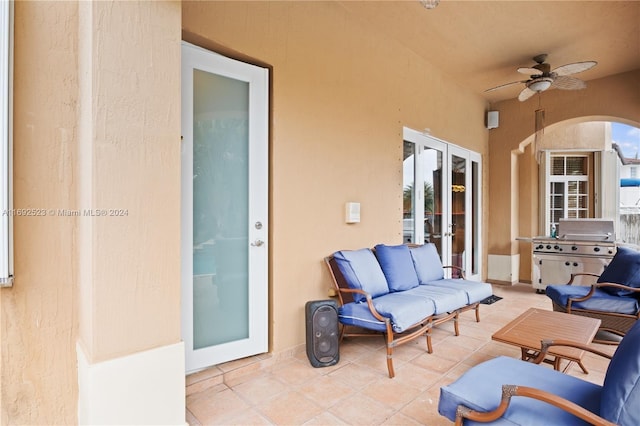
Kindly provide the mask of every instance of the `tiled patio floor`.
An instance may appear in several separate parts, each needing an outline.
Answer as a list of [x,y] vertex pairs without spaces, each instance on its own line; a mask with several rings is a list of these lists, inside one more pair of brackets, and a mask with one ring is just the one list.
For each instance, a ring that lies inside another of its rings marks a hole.
[[[187,378],[187,421],[192,425],[271,425],[327,425],[336,424],[369,425],[379,424],[390,425],[452,425],[449,421],[436,412],[440,387],[454,380],[473,365],[498,355],[520,357],[520,349],[504,344],[491,341],[491,334],[529,307],[551,309],[551,303],[546,296],[537,294],[530,285],[521,284],[510,287],[494,286],[494,294],[504,297],[500,302],[480,307],[481,322],[476,324],[473,312],[461,314],[460,336],[453,336],[453,323],[443,324],[435,329],[433,335],[433,354],[427,354],[425,340],[420,338],[394,350],[395,378],[389,379],[387,375],[385,350],[382,338],[359,338],[345,339],[340,348],[340,361],[335,367],[313,368],[307,359],[303,348],[291,357],[277,361],[267,356],[256,357],[225,364]],[[601,384],[609,361],[587,353],[583,362],[591,374],[585,376],[576,364],[570,366],[568,374]],[[611,354],[616,347],[596,345]]]

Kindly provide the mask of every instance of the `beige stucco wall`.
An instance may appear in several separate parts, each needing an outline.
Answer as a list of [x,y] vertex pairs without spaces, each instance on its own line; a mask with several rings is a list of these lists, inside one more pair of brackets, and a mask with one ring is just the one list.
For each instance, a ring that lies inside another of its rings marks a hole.
[[[15,2],[14,127],[14,208],[38,210],[43,216],[14,218],[15,286],[0,290],[0,335],[1,389],[0,424],[72,424],[77,422],[78,385],[76,343],[80,343],[92,363],[180,341],[179,183],[180,161],[180,2]],[[86,209],[127,209],[126,217],[66,217],[61,210],[82,212]]]
[[[272,103],[271,190],[271,286],[272,350],[282,351],[304,343],[304,305],[307,300],[326,299],[330,281],[322,259],[336,250],[402,242],[402,125],[419,130],[430,128],[433,135],[486,155],[487,131],[484,127],[485,102],[478,96],[470,94],[444,75],[433,65],[415,55],[398,42],[386,38],[359,18],[333,2],[214,2],[206,3],[183,3],[183,26],[186,40],[222,51],[232,50],[273,66]],[[344,202],[361,202],[361,224],[344,224]]]

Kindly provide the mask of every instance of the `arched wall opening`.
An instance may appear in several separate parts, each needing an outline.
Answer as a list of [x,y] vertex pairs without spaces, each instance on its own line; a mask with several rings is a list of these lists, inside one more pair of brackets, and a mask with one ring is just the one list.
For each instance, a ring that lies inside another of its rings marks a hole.
[[[600,79],[590,81],[587,89],[574,92],[552,90],[541,94],[536,101],[522,102],[510,100],[490,105],[490,109],[500,111],[500,127],[490,131],[489,146],[489,208],[487,221],[488,225],[488,266],[487,277],[490,282],[505,284],[513,284],[525,278],[520,272],[520,266],[531,263],[527,258],[520,258],[521,253],[530,253],[530,246],[517,240],[523,231],[532,236],[538,235],[538,165],[532,146],[535,136],[535,109],[545,109],[544,132],[545,136],[569,127],[592,122],[618,122],[638,127],[640,123],[640,91],[636,90],[640,83],[640,69]],[[529,188],[522,189],[525,182]]]
[[[639,123],[616,117],[600,116],[598,117],[580,117],[556,123],[546,128],[537,142],[534,134],[530,135],[512,151],[512,161],[516,164],[512,169],[512,181],[516,182],[516,191],[518,196],[515,200],[518,223],[518,251],[520,262],[519,266],[518,281],[530,283],[532,274],[531,257],[531,244],[526,238],[549,234],[544,224],[544,207],[541,203],[544,196],[541,186],[541,175],[544,171],[540,163],[544,151],[590,154],[590,175],[609,174],[602,179],[608,179],[612,187],[618,190],[618,174],[611,174],[611,170],[595,171],[596,163],[593,159],[593,152],[603,152],[617,162],[617,153],[611,145],[616,142],[612,137],[611,123],[620,123],[639,128]],[[590,208],[589,217],[608,216],[596,208],[595,197],[589,196]],[[611,200],[617,200],[619,195],[610,192],[606,195]],[[591,192],[596,186],[592,180],[589,184]],[[609,205],[610,212],[619,210]],[[619,205],[619,201],[614,201],[615,205]],[[618,217],[613,219],[618,223]],[[619,240],[621,235],[619,230],[618,235]]]

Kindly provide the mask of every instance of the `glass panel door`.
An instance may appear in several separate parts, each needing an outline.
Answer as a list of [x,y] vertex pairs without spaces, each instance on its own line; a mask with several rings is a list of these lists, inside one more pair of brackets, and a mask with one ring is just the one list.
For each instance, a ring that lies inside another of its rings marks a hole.
[[[466,267],[465,257],[466,247],[465,243],[467,210],[466,196],[467,192],[466,184],[467,178],[467,160],[452,154],[450,158],[451,164],[450,171],[451,169],[451,208],[448,235],[451,239],[451,265],[460,267],[464,270]],[[452,274],[454,278],[459,278],[458,271],[454,269]]]
[[186,348],[186,370],[191,371],[235,359],[267,351],[267,189],[267,70],[226,58],[185,43],[183,47],[183,72],[182,218],[182,281],[183,338]]
[[[481,159],[480,155],[415,131],[404,128],[403,199],[403,241],[415,243],[434,243],[445,265],[453,265],[461,267],[469,279],[480,279],[481,269],[481,176]],[[450,275],[455,278],[460,275],[454,270]]]

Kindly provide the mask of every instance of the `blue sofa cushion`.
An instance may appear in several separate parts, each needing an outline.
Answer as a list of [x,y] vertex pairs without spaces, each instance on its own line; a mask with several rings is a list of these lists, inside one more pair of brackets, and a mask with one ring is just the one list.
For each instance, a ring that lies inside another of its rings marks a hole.
[[463,290],[451,288],[426,285],[421,285],[402,293],[413,297],[418,298],[422,298],[427,300],[431,300],[435,308],[435,314],[437,315],[451,312],[467,305],[467,295]]
[[406,245],[389,246],[380,244],[375,246],[375,254],[379,262],[387,282],[390,291],[402,291],[410,289],[419,285],[418,279],[409,249]]
[[339,307],[338,312],[339,321],[343,324],[348,325],[361,327],[366,329],[384,332],[386,331],[386,325],[384,322],[380,321],[372,315],[366,303],[362,303],[350,302]]
[[[631,287],[640,288],[640,252],[627,247],[618,247],[615,255],[610,263],[598,279],[597,283],[607,282],[621,284]],[[613,295],[622,296],[626,296],[638,294],[631,291],[622,289],[606,287],[602,289]]]
[[444,278],[444,272],[442,263],[434,243],[428,243],[419,247],[411,248],[410,251],[418,278],[420,284],[426,284],[426,283]]
[[[613,312],[634,315],[639,311],[639,303],[637,299],[633,297],[621,297],[612,295],[602,289],[596,288],[593,296],[585,301],[572,303],[572,308],[583,309],[605,312]],[[546,295],[555,303],[560,306],[566,307],[569,298],[579,298],[585,296],[590,290],[592,286],[560,285],[550,285],[546,287]]]
[[392,327],[394,332],[399,333],[403,332],[428,317],[434,314],[435,307],[432,301],[427,299],[413,297],[405,292],[394,292],[373,299],[373,304],[375,308],[381,315],[391,318]]
[[442,279],[425,283],[429,286],[443,287],[456,289],[464,291],[467,296],[467,304],[472,304],[480,301],[492,295],[492,288],[490,284],[486,283],[460,279]]
[[[345,250],[334,253],[334,258],[347,283],[350,288],[363,290],[375,297],[389,293],[388,286],[385,277],[375,256],[369,248],[362,249],[351,251]],[[354,294],[354,301],[359,302],[366,300],[365,296],[358,294]]]
[[[434,314],[435,308],[432,301],[429,299],[412,297],[403,293],[396,292],[387,294],[376,298],[372,300],[374,307],[381,315],[390,319],[393,331],[397,333],[401,333],[430,316]],[[340,307],[338,312],[340,322],[347,325],[353,325],[372,330],[386,332],[386,326],[384,322],[380,321],[373,316],[366,303],[361,303],[351,302]]]
[[617,349],[608,367],[602,391],[600,410],[601,416],[616,424],[625,425],[640,425],[640,322],[638,322],[627,332]]
[[[600,398],[603,387],[546,367],[504,356],[500,356],[473,367],[451,384],[441,388],[438,412],[454,422],[457,405],[462,404],[472,409],[485,412],[496,409],[501,401],[502,384],[529,386],[544,390],[569,400],[596,414],[600,413]],[[530,398],[514,397],[504,415],[496,424],[523,425],[567,425],[579,424],[579,419],[572,415],[549,404]]]

